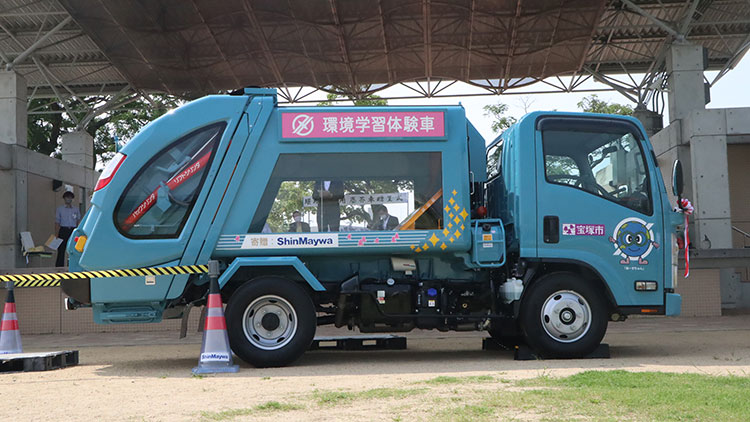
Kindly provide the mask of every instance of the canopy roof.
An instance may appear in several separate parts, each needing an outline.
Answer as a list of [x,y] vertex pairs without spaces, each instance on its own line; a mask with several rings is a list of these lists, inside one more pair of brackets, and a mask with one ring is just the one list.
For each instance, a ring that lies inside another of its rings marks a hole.
[[[116,92],[126,86],[138,90],[191,96],[248,86],[309,86],[359,95],[407,81],[459,80],[499,92],[553,76],[585,75],[603,78],[612,73],[650,73],[661,69],[667,44],[677,39],[706,46],[709,69],[720,70],[732,65],[747,50],[750,39],[750,3],[742,0],[249,0],[4,0],[0,10],[0,59],[11,63],[36,42],[38,47],[13,66],[26,76],[31,89],[78,92]],[[41,44],[39,39],[55,28]],[[567,90],[576,90],[572,81]]]

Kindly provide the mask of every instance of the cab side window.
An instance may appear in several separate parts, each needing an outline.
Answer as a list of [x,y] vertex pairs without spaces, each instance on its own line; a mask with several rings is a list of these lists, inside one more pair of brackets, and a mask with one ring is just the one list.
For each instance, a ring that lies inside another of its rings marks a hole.
[[504,141],[500,140],[499,142],[490,147],[487,151],[486,161],[487,169],[487,176],[489,180],[500,174],[502,154],[503,147]]
[[607,133],[597,132],[593,131],[577,130],[545,130],[542,134],[545,165],[545,175],[547,182],[577,188],[647,215],[652,214],[652,203],[646,162],[639,141],[632,133],[626,132]]
[[116,226],[123,235],[133,238],[164,238],[177,237],[185,223],[196,200],[226,125],[224,122],[210,125],[195,131],[179,139],[158,153],[138,172],[124,191],[117,204],[114,217]]

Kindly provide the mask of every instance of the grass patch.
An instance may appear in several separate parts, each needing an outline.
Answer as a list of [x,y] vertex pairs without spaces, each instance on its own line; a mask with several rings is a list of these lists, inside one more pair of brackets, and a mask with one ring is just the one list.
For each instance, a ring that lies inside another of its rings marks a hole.
[[313,398],[321,405],[337,405],[346,402],[352,401],[356,397],[355,393],[348,392],[342,391],[323,391],[317,390],[313,392]]
[[299,410],[303,408],[302,406],[294,404],[286,403],[281,403],[277,401],[271,401],[258,405],[254,407],[255,410],[268,412],[271,411],[284,411]]
[[487,375],[482,375],[480,376],[468,376],[464,377],[444,376],[440,376],[424,381],[425,384],[432,385],[461,384],[477,383],[486,382],[490,382],[495,381],[494,377]]
[[241,408],[237,409],[230,409],[217,412],[213,412],[205,411],[201,412],[201,416],[202,420],[213,421],[224,421],[231,420],[237,417],[250,415],[254,413],[254,410],[249,408]]
[[201,416],[202,420],[211,421],[229,421],[242,416],[248,416],[256,414],[264,413],[289,411],[302,409],[303,406],[287,403],[283,403],[276,401],[269,401],[251,408],[246,408],[230,409],[217,412],[209,412],[207,411],[201,412]]
[[522,387],[530,387],[534,389],[514,393],[512,398],[497,396],[491,402],[499,400],[516,404],[525,403],[537,403],[532,408],[544,413],[555,412],[555,417],[572,418],[579,417],[596,420],[645,420],[678,421],[690,420],[699,421],[733,421],[746,420],[750,412],[750,377],[726,376],[711,376],[696,374],[677,374],[653,372],[640,372],[614,371],[588,371],[564,378],[541,377],[516,383]]
[[318,390],[313,393],[313,398],[321,405],[336,405],[353,401],[357,399],[371,400],[372,399],[385,399],[390,398],[401,399],[418,394],[424,393],[425,389],[410,389],[388,388],[377,388],[358,392],[336,391],[322,391]]
[[425,389],[410,389],[388,388],[377,388],[375,389],[367,390],[356,394],[357,398],[366,399],[380,399],[391,398],[402,399],[411,396],[423,393]]

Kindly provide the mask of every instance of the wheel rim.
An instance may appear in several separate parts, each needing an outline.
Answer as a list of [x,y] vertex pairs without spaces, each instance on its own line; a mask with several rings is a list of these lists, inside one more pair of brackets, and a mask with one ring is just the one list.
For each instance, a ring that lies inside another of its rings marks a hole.
[[273,295],[267,295],[255,299],[246,309],[243,316],[243,329],[246,337],[253,346],[265,350],[275,350],[283,347],[290,342],[296,333],[298,324],[296,313],[293,306],[286,299]]
[[585,298],[575,291],[565,290],[563,291],[558,291],[549,296],[544,303],[541,310],[541,322],[544,329],[549,336],[557,341],[564,343],[572,343],[582,338],[588,331],[591,325],[591,309]]

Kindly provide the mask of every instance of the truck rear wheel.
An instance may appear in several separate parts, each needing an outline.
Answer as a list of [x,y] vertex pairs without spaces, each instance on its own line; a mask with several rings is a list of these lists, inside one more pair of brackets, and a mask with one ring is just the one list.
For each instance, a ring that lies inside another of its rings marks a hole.
[[227,328],[231,347],[235,354],[248,363],[257,367],[271,367],[288,365],[300,357],[309,347],[314,337],[316,326],[316,318],[314,305],[308,293],[296,283],[280,277],[266,277],[246,282],[235,291],[228,302],[226,310]]
[[575,358],[584,357],[594,351],[601,341],[607,329],[607,310],[605,300],[595,286],[572,273],[559,272],[546,275],[531,285],[530,289],[525,295],[520,312],[520,321],[527,343],[543,357]]

